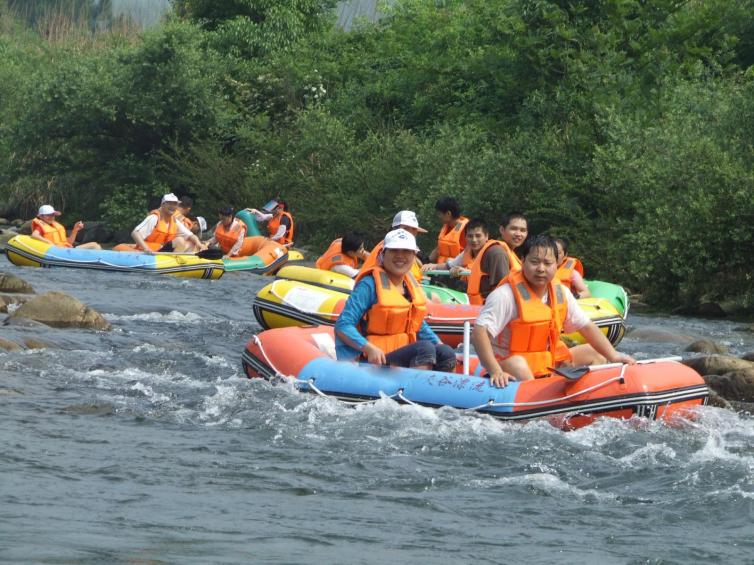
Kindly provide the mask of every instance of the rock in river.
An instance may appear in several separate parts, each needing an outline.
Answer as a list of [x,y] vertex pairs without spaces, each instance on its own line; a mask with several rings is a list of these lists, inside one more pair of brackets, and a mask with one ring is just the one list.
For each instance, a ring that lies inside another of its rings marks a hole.
[[32,286],[27,282],[20,278],[10,274],[4,273],[0,273],[0,292],[14,293],[31,294],[35,292]]
[[74,327],[101,330],[106,330],[110,328],[109,323],[96,311],[75,298],[61,292],[51,291],[35,297],[18,308],[8,319],[12,320],[18,318],[25,318],[43,323],[49,326],[62,328],[69,327]]
[[713,354],[718,353],[728,353],[728,348],[708,339],[698,339],[687,346],[683,351]]
[[713,354],[684,360],[683,363],[695,370],[702,375],[723,375],[732,371],[754,369],[754,363],[728,355]]

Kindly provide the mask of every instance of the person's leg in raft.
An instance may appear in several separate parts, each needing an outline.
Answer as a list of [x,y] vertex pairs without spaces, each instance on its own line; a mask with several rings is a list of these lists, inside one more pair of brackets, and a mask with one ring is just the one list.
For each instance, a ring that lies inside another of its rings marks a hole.
[[569,349],[573,360],[571,362],[573,366],[581,366],[605,364],[606,360],[605,357],[600,354],[589,344],[582,344]]
[[534,376],[525,358],[518,355],[514,355],[497,362],[503,371],[515,377],[515,380],[520,381],[530,380],[534,378]]
[[420,340],[395,350],[386,355],[387,364],[393,366],[429,370],[436,364],[436,352],[434,344],[425,340]]

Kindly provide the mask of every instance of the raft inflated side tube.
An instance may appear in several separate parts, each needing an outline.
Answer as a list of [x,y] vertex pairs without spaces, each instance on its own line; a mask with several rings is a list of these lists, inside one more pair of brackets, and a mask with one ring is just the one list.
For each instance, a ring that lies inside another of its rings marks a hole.
[[260,230],[258,224],[254,215],[250,212],[244,209],[237,212],[236,217],[242,221],[246,225],[247,229],[247,236],[258,236],[263,235]]

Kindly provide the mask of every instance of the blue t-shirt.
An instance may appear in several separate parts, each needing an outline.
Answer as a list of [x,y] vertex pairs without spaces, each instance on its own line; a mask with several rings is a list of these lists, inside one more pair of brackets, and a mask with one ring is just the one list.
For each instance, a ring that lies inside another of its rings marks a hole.
[[[364,276],[356,285],[349,297],[341,314],[335,324],[335,342],[337,359],[352,361],[357,359],[362,353],[361,349],[368,342],[364,336],[366,324],[363,319],[368,310],[377,302],[377,296],[374,278],[370,276]],[[424,320],[417,335],[417,340],[427,340],[433,343],[440,343],[440,339]]]

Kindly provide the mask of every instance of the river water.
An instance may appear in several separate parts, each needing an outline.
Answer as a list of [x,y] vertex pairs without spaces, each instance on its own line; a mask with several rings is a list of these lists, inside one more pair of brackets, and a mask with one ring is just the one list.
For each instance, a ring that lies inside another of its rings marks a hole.
[[[0,354],[0,563],[454,563],[551,562],[620,563],[754,562],[754,419],[711,407],[702,408],[699,420],[673,429],[656,422],[603,420],[585,429],[564,433],[543,422],[514,424],[452,411],[400,406],[389,400],[353,409],[334,401],[303,395],[286,386],[243,379],[239,357],[247,339],[259,329],[250,311],[251,299],[266,279],[243,273],[230,273],[218,282],[71,270],[21,269],[5,263],[2,268],[31,282],[38,291],[62,289],[104,313],[115,328],[109,332],[1,327],[0,336],[13,339],[27,334],[59,344],[61,348]],[[711,337],[738,353],[754,350],[754,335],[735,331],[736,323],[631,315],[630,325]],[[652,343],[627,337],[620,348],[643,358],[679,354],[680,345]]]

